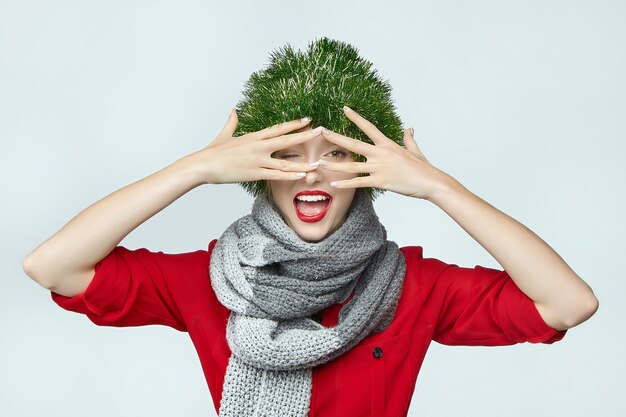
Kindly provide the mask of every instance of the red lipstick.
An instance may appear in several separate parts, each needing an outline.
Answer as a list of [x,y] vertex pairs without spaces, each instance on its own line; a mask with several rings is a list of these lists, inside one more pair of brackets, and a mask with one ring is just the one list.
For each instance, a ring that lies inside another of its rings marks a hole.
[[[305,222],[317,222],[323,219],[330,207],[332,203],[332,196],[326,192],[321,190],[306,190],[299,192],[295,195],[293,200],[294,208],[299,219]],[[321,195],[326,197],[329,199],[327,204],[323,211],[313,216],[308,216],[299,211],[296,203],[297,197],[303,195]]]

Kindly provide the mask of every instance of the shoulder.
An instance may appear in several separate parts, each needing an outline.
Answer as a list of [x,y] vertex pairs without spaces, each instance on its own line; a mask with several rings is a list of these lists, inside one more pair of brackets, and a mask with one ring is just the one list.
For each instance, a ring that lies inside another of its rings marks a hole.
[[219,239],[214,239],[212,240],[211,240],[208,246],[208,253],[209,259],[212,252],[212,251],[218,240]]
[[123,247],[117,247],[117,251],[127,265],[141,265],[146,272],[162,275],[166,277],[196,276],[206,274],[206,266],[208,263],[208,251],[203,249],[188,252],[178,253],[168,253],[161,251],[151,251],[145,248],[130,250]]
[[410,275],[422,280],[425,279],[435,279],[445,269],[455,264],[448,264],[445,262],[436,258],[424,257],[423,248],[422,246],[405,246],[400,248],[399,248],[405,258],[407,269],[407,275]]

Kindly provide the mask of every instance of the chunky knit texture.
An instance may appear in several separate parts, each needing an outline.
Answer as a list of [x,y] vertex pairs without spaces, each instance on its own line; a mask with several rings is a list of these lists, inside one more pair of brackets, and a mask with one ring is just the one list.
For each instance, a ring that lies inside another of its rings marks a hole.
[[[395,242],[387,240],[386,230],[380,222],[365,190],[357,189],[345,221],[338,229],[319,242],[305,242],[286,224],[271,197],[262,194],[255,199],[251,213],[237,220],[226,229],[215,245],[209,266],[212,286],[220,302],[231,311],[227,324],[226,337],[232,353],[227,367],[219,411],[219,416],[306,417],[310,405],[312,381],[311,368],[342,355],[370,334],[381,332],[389,326],[396,311],[406,270],[404,258]],[[348,298],[353,289],[355,295],[340,309],[337,326],[328,329],[308,317]]]

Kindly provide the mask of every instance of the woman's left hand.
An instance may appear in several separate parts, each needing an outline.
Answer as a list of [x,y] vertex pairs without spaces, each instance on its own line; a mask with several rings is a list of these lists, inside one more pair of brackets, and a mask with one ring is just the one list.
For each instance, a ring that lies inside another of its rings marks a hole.
[[326,130],[322,134],[327,140],[355,153],[366,157],[367,162],[333,162],[321,159],[319,167],[333,171],[349,173],[369,173],[369,176],[358,176],[352,179],[333,182],[331,185],[337,188],[350,188],[373,187],[392,191],[407,196],[429,200],[433,194],[455,180],[449,175],[430,164],[418,147],[412,133],[412,129],[406,129],[403,139],[406,149],[384,135],[370,122],[353,110],[345,107],[344,112],[348,118],[358,126],[374,143],[373,145]]

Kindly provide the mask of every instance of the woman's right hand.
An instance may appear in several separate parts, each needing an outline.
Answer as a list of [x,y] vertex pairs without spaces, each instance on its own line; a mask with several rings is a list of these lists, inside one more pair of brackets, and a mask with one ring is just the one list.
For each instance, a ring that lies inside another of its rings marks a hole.
[[261,180],[295,180],[300,179],[304,176],[298,174],[317,169],[305,163],[297,163],[270,157],[277,150],[299,144],[320,135],[323,127],[296,133],[286,134],[292,131],[306,127],[311,121],[305,118],[282,123],[261,130],[233,138],[238,122],[236,111],[232,109],[226,124],[220,133],[208,146],[193,154],[195,160],[201,173],[201,182],[208,184],[220,184],[246,182]]

